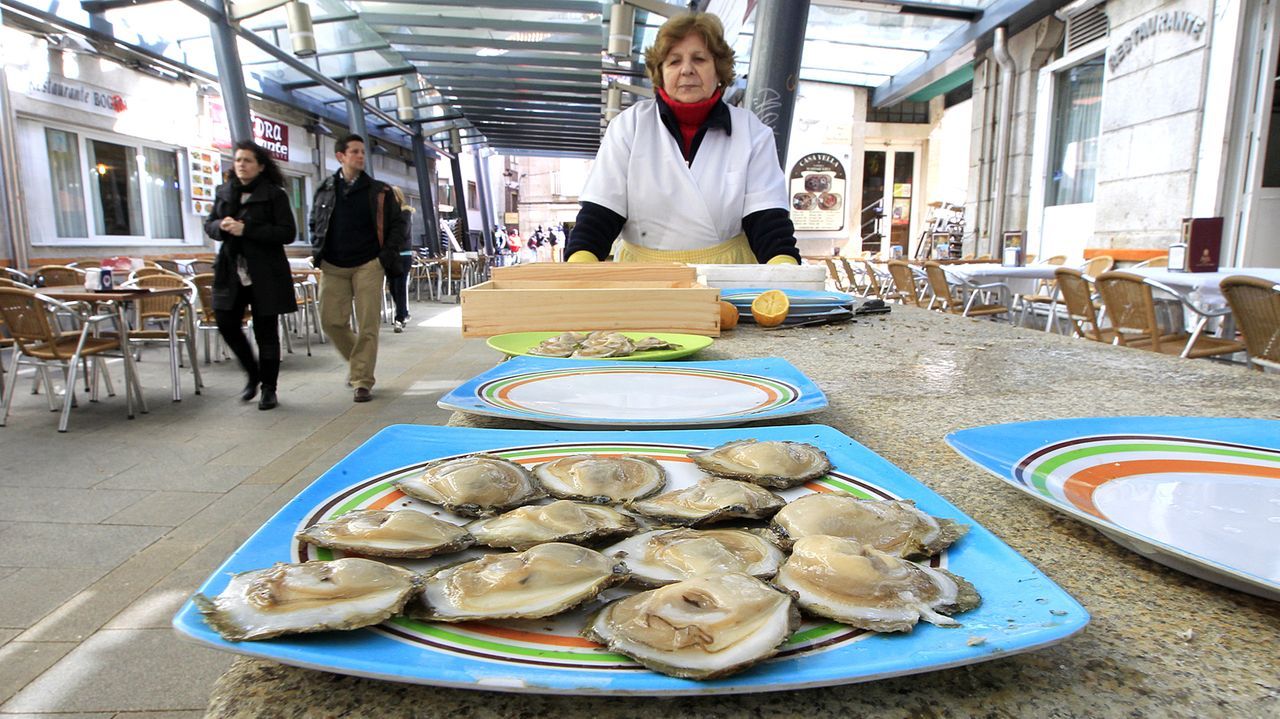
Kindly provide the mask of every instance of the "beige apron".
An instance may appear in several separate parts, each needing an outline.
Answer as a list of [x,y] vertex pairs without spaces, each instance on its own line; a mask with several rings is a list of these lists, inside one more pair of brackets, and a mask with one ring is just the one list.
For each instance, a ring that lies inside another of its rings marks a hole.
[[616,245],[617,251],[613,261],[622,262],[679,262],[689,264],[758,264],[744,233],[739,235],[713,246],[689,250],[662,250],[646,248],[620,239]]

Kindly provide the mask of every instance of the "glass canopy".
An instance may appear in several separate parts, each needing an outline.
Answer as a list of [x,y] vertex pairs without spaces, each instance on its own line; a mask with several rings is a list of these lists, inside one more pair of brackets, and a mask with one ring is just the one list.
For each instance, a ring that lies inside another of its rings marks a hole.
[[[647,87],[641,51],[653,43],[664,16],[637,10],[633,56],[618,62],[606,56],[610,0],[304,0],[310,6],[318,53],[300,61],[320,75],[338,81],[357,79],[366,102],[394,116],[398,108],[395,85],[407,85],[412,92],[412,116],[434,134],[458,129],[465,144],[483,143],[502,151],[593,155],[598,145],[609,83]],[[885,0],[814,0],[810,5],[800,78],[876,89],[919,63],[948,39],[967,31],[995,0],[949,0],[945,2],[889,2]],[[6,8],[28,9],[87,29],[95,25],[85,7],[100,11],[114,37],[202,73],[216,75],[216,61],[206,18],[192,6],[206,0],[89,0],[85,6],[62,0],[4,1]],[[241,37],[237,43],[249,91],[309,109],[328,108],[337,122],[345,112],[341,97],[326,85]],[[747,0],[703,0],[695,5],[724,18],[727,38],[736,51],[738,76],[747,76],[755,30],[755,3]],[[240,28],[289,53],[292,45],[284,6],[242,20]],[[624,107],[636,97],[624,92]]]

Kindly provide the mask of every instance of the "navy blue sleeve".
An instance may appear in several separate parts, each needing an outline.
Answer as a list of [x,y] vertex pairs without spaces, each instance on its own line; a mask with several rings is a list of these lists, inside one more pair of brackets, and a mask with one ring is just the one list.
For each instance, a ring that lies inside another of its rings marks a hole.
[[617,238],[626,222],[626,218],[599,204],[583,201],[571,234],[565,245],[564,258],[567,259],[579,251],[589,251],[602,261],[608,258],[613,242]]
[[780,208],[772,208],[751,213],[743,218],[742,225],[751,248],[760,263],[765,263],[774,257],[780,255],[787,255],[799,262],[800,256],[796,244],[794,227],[787,210]]

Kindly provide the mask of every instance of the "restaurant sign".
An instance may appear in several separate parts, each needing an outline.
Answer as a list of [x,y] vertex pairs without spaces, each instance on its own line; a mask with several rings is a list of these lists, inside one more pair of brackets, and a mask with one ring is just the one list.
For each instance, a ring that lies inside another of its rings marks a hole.
[[846,215],[844,204],[847,190],[847,181],[844,167],[839,158],[827,153],[813,153],[803,157],[793,165],[789,177],[789,190],[791,198],[791,218],[796,230],[836,231],[843,229]]
[[1191,36],[1193,40],[1199,41],[1205,28],[1206,22],[1202,17],[1186,11],[1169,11],[1152,15],[1141,21],[1131,30],[1123,36],[1121,42],[1111,50],[1108,60],[1109,69],[1114,73],[1119,65],[1140,45],[1157,34],[1166,33],[1181,33]]
[[[262,117],[250,111],[254,142],[265,149],[274,159],[281,161],[289,161],[288,125]],[[228,151],[232,146],[231,135],[224,106],[219,100],[209,99],[206,106],[212,129],[212,147]]]
[[128,110],[126,100],[122,95],[109,90],[51,75],[32,77],[28,80],[25,94],[35,99],[109,116],[116,116]]

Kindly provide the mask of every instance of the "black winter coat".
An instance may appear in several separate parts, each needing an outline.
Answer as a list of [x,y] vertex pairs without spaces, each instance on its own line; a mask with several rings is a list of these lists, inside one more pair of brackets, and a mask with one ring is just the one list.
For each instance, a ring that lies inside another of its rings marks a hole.
[[222,219],[230,215],[234,182],[225,183],[218,188],[213,209],[205,223],[206,234],[222,243],[215,262],[213,289],[214,310],[232,310],[240,284],[236,270],[236,255],[245,256],[253,288],[254,313],[269,314],[285,314],[297,311],[291,270],[283,247],[295,241],[297,232],[293,211],[284,189],[264,181],[259,183],[247,200],[241,204],[235,219],[246,222],[243,234],[237,237],[221,230],[219,226]]
[[[381,248],[379,259],[385,271],[390,272],[399,267],[399,254],[406,244],[409,233],[408,221],[388,184],[369,178],[370,211]],[[328,235],[329,225],[336,202],[337,189],[335,179],[341,171],[324,179],[314,196],[309,223],[310,236],[313,245],[312,262],[315,267],[319,267]],[[379,205],[383,209],[380,217],[378,211]]]

